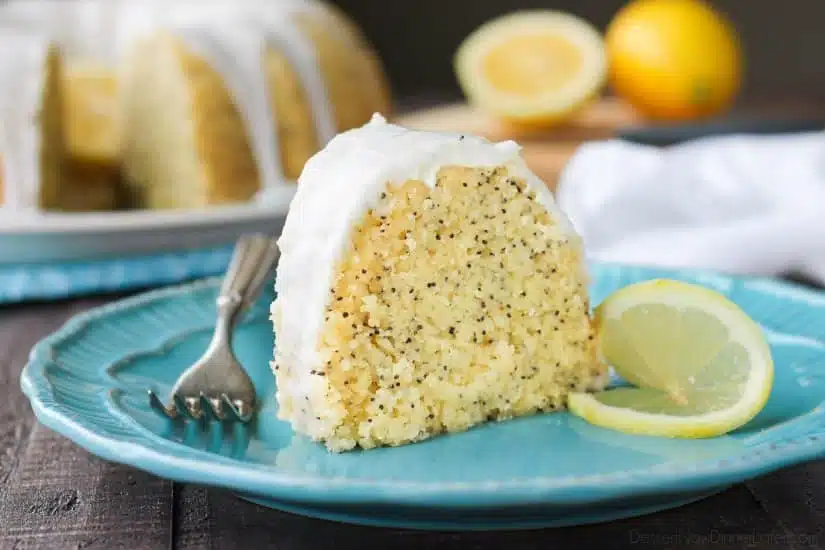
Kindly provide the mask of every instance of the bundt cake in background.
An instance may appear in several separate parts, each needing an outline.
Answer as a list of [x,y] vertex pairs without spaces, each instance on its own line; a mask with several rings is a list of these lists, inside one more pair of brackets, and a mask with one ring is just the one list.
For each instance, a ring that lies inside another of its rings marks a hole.
[[[307,159],[337,133],[364,124],[374,112],[389,112],[389,92],[380,61],[359,29],[338,9],[319,0],[217,0],[209,2],[142,0],[16,0],[0,7],[0,26],[42,32],[53,39],[66,61],[59,81],[63,139],[60,145],[66,159],[55,178],[56,187],[76,190],[54,203],[39,205],[45,209],[194,208],[253,200],[262,189],[292,186]],[[15,179],[5,187],[30,185]]]
[[341,24],[339,15],[330,17],[327,5],[305,1],[283,1],[266,4],[254,3],[245,9],[221,6],[168,18],[170,24],[132,43],[122,64],[123,115],[123,157],[126,178],[139,202],[153,208],[192,207],[249,200],[263,187],[295,181],[307,159],[340,131],[364,124],[375,111],[387,111],[388,102],[378,65],[360,36]]
[[607,367],[599,358],[590,317],[586,274],[580,239],[556,204],[550,191],[526,166],[514,142],[492,143],[477,137],[407,130],[376,115],[366,126],[340,134],[306,163],[279,242],[282,254],[277,271],[272,317],[277,338],[273,367],[276,376],[279,417],[292,423],[295,430],[335,451],[407,444],[444,432],[459,432],[491,419],[505,419],[564,407],[569,392],[602,388],[607,381]]

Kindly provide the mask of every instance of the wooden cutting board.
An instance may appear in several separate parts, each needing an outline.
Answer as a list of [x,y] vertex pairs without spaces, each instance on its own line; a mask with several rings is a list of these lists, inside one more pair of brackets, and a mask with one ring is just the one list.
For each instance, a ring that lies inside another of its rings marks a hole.
[[602,99],[585,108],[577,117],[566,125],[549,130],[533,130],[509,126],[465,104],[455,104],[411,112],[395,118],[395,122],[411,128],[435,131],[464,132],[479,135],[495,141],[514,140],[522,144],[525,160],[532,170],[553,189],[556,184],[559,174],[570,157],[584,141],[611,138],[620,129],[642,124],[642,119],[627,105],[616,99]]

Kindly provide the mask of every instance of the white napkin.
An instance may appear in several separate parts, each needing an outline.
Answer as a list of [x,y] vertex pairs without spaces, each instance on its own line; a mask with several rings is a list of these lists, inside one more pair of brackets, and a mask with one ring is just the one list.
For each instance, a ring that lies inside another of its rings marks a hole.
[[616,140],[593,142],[581,146],[561,174],[556,194],[558,202],[582,236],[589,258],[607,261],[686,268],[701,268],[741,274],[774,275],[797,272],[825,285],[825,132],[776,136],[729,136],[706,138],[667,148],[644,146]]

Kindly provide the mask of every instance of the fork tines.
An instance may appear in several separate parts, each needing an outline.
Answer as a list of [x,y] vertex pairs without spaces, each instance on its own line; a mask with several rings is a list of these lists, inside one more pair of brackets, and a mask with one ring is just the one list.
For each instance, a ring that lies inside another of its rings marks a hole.
[[150,404],[155,410],[164,414],[171,419],[175,420],[182,417],[197,421],[211,419],[219,421],[229,420],[247,423],[253,415],[253,411],[240,400],[233,400],[226,394],[221,394],[220,398],[206,396],[203,392],[198,398],[183,398],[176,393],[172,394],[170,406],[166,406],[152,390],[148,390]]

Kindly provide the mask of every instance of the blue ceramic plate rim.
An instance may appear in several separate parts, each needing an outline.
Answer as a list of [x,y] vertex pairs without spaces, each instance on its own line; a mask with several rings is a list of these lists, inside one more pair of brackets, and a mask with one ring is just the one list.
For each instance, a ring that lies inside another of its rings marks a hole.
[[[693,463],[663,464],[607,474],[570,475],[553,477],[529,477],[480,482],[426,482],[390,479],[371,479],[287,474],[272,467],[238,461],[173,443],[147,430],[139,435],[149,439],[150,446],[96,433],[94,423],[55,400],[44,368],[53,360],[52,346],[84,329],[88,323],[117,311],[140,307],[174,295],[221,284],[219,278],[211,278],[151,291],[114,302],[77,315],[34,347],[21,376],[21,386],[39,422],[101,458],[129,465],[164,478],[225,488],[238,492],[295,502],[354,504],[380,503],[410,506],[472,508],[549,503],[570,505],[614,500],[646,494],[697,492],[731,485],[790,466],[825,457],[825,400],[811,411],[792,420],[797,435],[730,457],[700,460]],[[804,298],[823,300],[823,294],[797,284],[761,277],[736,277],[707,271],[653,268],[657,276],[701,276],[753,282]],[[600,264],[607,269],[647,269],[643,266]]]

